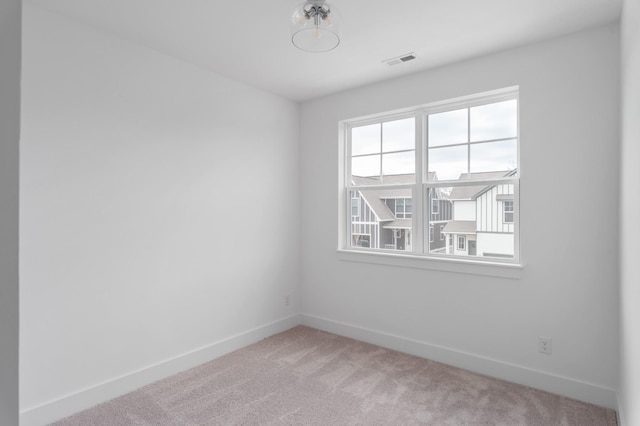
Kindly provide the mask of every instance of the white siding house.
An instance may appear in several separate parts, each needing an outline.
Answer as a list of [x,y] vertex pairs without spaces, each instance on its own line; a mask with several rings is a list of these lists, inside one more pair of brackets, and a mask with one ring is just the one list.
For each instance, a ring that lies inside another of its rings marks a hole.
[[[447,254],[466,256],[484,256],[510,258],[514,257],[514,216],[515,212],[514,201],[514,184],[509,184],[457,186],[451,190],[450,198],[453,204],[453,219],[444,227],[443,232],[447,237]],[[478,180],[502,177],[515,173],[513,172],[468,173],[460,176],[460,180]]]

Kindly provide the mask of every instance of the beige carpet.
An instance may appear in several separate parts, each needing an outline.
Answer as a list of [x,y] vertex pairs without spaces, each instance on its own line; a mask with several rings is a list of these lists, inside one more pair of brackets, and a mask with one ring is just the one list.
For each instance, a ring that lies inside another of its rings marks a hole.
[[59,425],[358,425],[512,425],[612,426],[617,424],[614,411],[563,397],[479,375],[431,361],[305,327],[300,326],[198,367],[148,386],[55,423]]

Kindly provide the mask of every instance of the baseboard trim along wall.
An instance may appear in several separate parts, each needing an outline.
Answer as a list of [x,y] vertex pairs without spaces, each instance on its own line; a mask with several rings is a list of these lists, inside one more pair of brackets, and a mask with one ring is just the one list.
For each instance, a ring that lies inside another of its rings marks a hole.
[[400,336],[377,331],[307,314],[302,314],[302,324],[314,328],[391,349],[461,368],[488,376],[546,391],[582,401],[617,410],[618,406],[617,394],[615,390],[569,378],[543,372],[485,357],[419,341]]
[[624,407],[622,401],[622,396],[620,392],[617,392],[617,414],[618,426],[627,426],[627,424],[625,420],[624,411]]
[[38,426],[45,425],[101,403],[125,394],[138,388],[202,364],[273,335],[287,330],[301,324],[300,315],[296,314],[232,336],[209,345],[119,377],[46,403],[20,411],[20,426]]

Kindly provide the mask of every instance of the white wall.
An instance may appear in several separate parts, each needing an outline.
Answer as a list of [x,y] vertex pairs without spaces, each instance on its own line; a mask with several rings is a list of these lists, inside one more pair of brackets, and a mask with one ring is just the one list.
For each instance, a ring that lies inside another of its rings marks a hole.
[[[264,335],[291,324],[287,320],[297,311],[295,290],[299,280],[298,105],[54,15],[28,3],[24,7],[23,86],[20,228],[21,317],[20,394],[24,424],[41,424],[181,368],[204,361],[191,353],[223,341],[248,333],[266,327]],[[293,296],[293,306],[285,307],[285,295]],[[173,360],[172,368],[161,369],[166,360]],[[173,362],[186,353],[189,361]]]
[[640,424],[640,309],[640,266],[638,262],[638,243],[640,239],[640,120],[640,3],[636,0],[626,0],[623,5],[621,44],[622,83],[621,87],[622,97],[621,206],[620,237],[621,269],[620,320],[621,324],[620,399],[620,412],[623,424],[628,426]]
[[0,424],[8,426],[18,425],[18,393],[19,333],[18,329],[19,315],[18,261],[19,151],[20,109],[20,85],[21,5],[19,0],[0,1]]
[[[436,357],[444,361],[614,408],[617,385],[618,351],[618,248],[617,225],[619,146],[619,27],[612,25],[345,92],[304,103],[301,108],[302,143],[301,147],[303,240],[303,304],[304,322],[372,341],[394,343],[395,347]],[[339,260],[336,252],[338,227],[338,121],[505,87],[520,85],[521,137],[521,229],[523,269],[519,280]],[[554,353],[550,356],[538,353],[538,336],[552,337]],[[547,211],[549,206],[558,206],[560,213]]]

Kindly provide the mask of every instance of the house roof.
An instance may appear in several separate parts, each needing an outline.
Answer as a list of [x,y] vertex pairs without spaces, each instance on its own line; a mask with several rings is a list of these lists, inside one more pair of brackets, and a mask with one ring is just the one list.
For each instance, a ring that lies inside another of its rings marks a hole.
[[399,174],[395,175],[384,175],[382,183],[378,177],[372,177],[352,176],[352,180],[355,185],[378,185],[382,184],[386,185],[403,184],[411,184],[415,183],[415,174]]
[[388,229],[412,229],[412,219],[398,219],[388,223],[383,224],[383,228]]
[[[379,222],[385,222],[396,221],[395,216],[383,200],[393,198],[412,198],[412,188],[397,188],[377,189],[373,188],[359,190],[362,196],[378,218]],[[488,189],[494,185],[474,185],[472,186],[457,186],[452,188],[450,194],[443,188],[436,187],[435,190],[439,199],[459,200],[473,200]],[[487,172],[473,173],[464,173],[460,175],[459,180],[488,180],[506,176],[514,172],[514,169],[510,171]],[[415,182],[415,174],[400,174],[398,175],[388,175],[384,176],[384,184],[392,185],[411,184]],[[352,180],[355,185],[380,185],[379,179],[375,177],[370,177],[352,176]],[[430,172],[428,178],[431,182],[437,180],[436,172]],[[401,228],[398,226],[384,226],[387,228]],[[411,228],[410,224],[407,228]]]
[[[394,221],[395,216],[391,210],[386,205],[383,200],[391,198],[412,198],[411,188],[398,188],[396,189],[367,189],[359,190],[362,196],[381,222]],[[400,175],[388,175],[384,176],[384,184],[409,184],[415,182],[415,174],[402,174]],[[380,184],[379,178],[371,177],[366,177],[352,176],[353,184],[360,185],[365,185]]]
[[[378,218],[379,221],[382,222],[395,220],[395,216],[380,197],[380,193],[384,191],[380,190],[361,190],[360,192],[362,196]],[[398,191],[396,190],[388,190],[391,191]]]
[[496,200],[499,201],[507,201],[514,200],[514,194],[499,194],[496,196]]
[[442,233],[461,234],[476,234],[476,221],[458,221],[452,220],[447,223],[443,229]]
[[[452,200],[473,200],[487,189],[494,185],[477,185],[473,186],[461,186],[453,187],[449,197]],[[498,172],[464,173],[460,175],[459,180],[482,180],[493,179],[503,177],[513,172],[511,171],[500,171]]]

